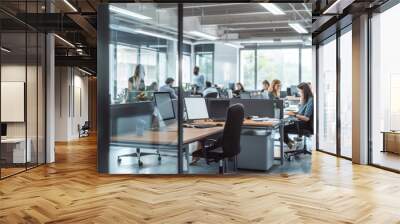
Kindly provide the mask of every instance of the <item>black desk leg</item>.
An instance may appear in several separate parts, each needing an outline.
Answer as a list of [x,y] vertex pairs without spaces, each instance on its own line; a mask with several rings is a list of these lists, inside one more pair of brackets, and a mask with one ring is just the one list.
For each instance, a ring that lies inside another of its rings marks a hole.
[[284,123],[282,124],[280,124],[280,162],[282,166],[284,162],[284,144],[283,146],[284,142]]

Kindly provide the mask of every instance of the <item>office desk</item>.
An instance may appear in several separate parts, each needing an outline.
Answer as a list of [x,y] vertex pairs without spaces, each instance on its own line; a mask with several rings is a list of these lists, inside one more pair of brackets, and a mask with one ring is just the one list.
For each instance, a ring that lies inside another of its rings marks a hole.
[[[172,127],[168,127],[164,130],[158,131],[145,131],[142,136],[135,135],[131,134],[126,134],[117,136],[113,136],[111,140],[111,145],[121,146],[125,145],[131,147],[138,148],[136,149],[144,148],[157,149],[172,150],[176,151],[178,143],[178,134],[176,126]],[[220,127],[204,128],[184,128],[183,141],[183,149],[185,153],[186,158],[187,168],[189,165],[189,149],[188,145],[195,142],[216,134],[222,133],[224,127],[218,126]]]
[[[252,129],[273,130],[279,129],[280,137],[280,164],[283,165],[284,159],[283,144],[284,144],[283,140],[284,130],[284,125],[288,122],[289,118],[284,118],[286,119],[282,119],[279,121],[256,121],[249,119],[245,119],[243,123],[243,128]],[[203,121],[202,123],[209,123],[214,124],[221,123],[223,124],[224,122]]]
[[[32,143],[30,138],[24,139],[26,138],[7,138],[5,139],[1,139],[2,151],[2,158],[6,160],[6,163],[21,164],[27,162],[31,162],[31,147]],[[27,147],[24,146],[26,145]]]

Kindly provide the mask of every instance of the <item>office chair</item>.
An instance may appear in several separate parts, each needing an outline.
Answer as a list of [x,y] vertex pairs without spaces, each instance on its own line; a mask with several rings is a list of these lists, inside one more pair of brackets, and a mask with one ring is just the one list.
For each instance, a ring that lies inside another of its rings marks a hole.
[[192,156],[206,159],[207,164],[210,164],[210,162],[219,162],[219,173],[222,174],[227,170],[227,158],[233,158],[234,164],[234,170],[237,171],[237,156],[240,152],[240,142],[241,130],[244,118],[244,108],[242,104],[235,104],[230,106],[227,112],[227,117],[224,128],[222,137],[217,140],[211,139],[207,140],[204,145],[202,150],[195,151]]
[[218,97],[218,93],[216,92],[210,92],[212,93],[208,93],[208,94],[203,97],[205,98],[217,98]]
[[90,136],[89,135],[90,125],[89,121],[85,121],[85,122],[81,127],[78,123],[78,128],[79,138],[84,137]]
[[[307,145],[307,140],[311,138],[314,133],[313,128],[313,116],[311,117],[310,126],[311,128],[309,129],[305,129],[300,127],[300,123],[298,121],[296,122],[297,128],[298,137],[296,138],[296,142],[296,146],[294,150],[287,151],[284,153],[286,158],[290,161],[291,160],[296,156],[302,154],[312,154],[311,150],[308,150]],[[300,145],[297,144],[299,141],[300,143]]]

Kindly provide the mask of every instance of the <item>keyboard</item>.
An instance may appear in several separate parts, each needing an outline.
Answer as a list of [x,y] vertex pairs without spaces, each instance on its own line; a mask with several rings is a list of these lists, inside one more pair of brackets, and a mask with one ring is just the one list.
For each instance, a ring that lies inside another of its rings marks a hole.
[[198,128],[208,128],[217,127],[217,125],[213,124],[197,124],[193,125],[193,127]]

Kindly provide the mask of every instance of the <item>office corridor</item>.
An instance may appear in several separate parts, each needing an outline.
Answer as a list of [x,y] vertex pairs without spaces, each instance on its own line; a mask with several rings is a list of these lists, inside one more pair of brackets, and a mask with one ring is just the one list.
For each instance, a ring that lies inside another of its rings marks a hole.
[[96,140],[94,136],[76,141],[57,145],[56,154],[56,163],[43,166],[0,181],[0,223],[154,223],[332,223],[344,222],[349,223],[398,223],[400,219],[400,200],[400,182],[399,175],[372,167],[353,165],[348,161],[318,152],[313,154],[311,174],[303,174],[287,175],[283,174],[226,176],[145,176],[123,175],[99,175],[96,170]]

